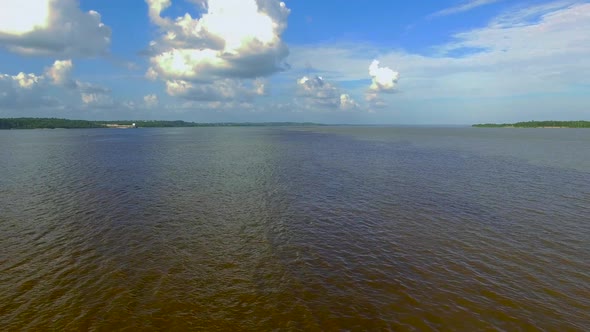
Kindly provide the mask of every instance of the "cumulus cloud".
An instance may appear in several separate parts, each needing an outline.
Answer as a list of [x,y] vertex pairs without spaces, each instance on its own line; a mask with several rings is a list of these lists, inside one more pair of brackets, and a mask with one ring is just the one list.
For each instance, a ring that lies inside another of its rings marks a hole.
[[399,73],[393,70],[388,67],[379,67],[380,62],[378,60],[374,60],[371,64],[369,68],[369,74],[372,79],[372,83],[369,89],[376,92],[392,92],[396,88],[399,77]]
[[297,82],[299,89],[299,95],[307,101],[308,105],[314,108],[323,108],[334,109],[336,108],[346,110],[358,108],[358,104],[351,98],[349,94],[344,93],[338,88],[332,84],[326,81],[321,76],[309,77],[305,76],[300,79]]
[[144,95],[143,99],[145,107],[149,108],[153,108],[158,106],[159,104],[159,99],[157,95],[153,94],[150,94],[145,96]]
[[[590,27],[590,3],[571,1],[558,1],[534,5],[519,4],[491,19],[488,24],[477,28],[467,29],[451,35],[448,42],[432,48],[432,54],[419,54],[398,50],[385,53],[377,46],[339,44],[292,47],[292,57],[290,61],[295,69],[305,70],[308,62],[312,61],[315,69],[327,72],[340,81],[359,82],[367,74],[367,65],[372,61],[366,54],[378,54],[383,64],[396,64],[394,69],[403,75],[403,80],[398,79],[399,88],[403,85],[403,94],[388,94],[375,91],[359,85],[359,89],[366,93],[365,98],[376,109],[395,102],[395,108],[387,109],[408,123],[417,121],[447,123],[453,122],[516,121],[529,120],[543,116],[541,109],[546,111],[545,116],[555,116],[555,109],[561,109],[559,115],[565,118],[584,118],[587,114],[590,94],[586,93],[590,82]],[[441,109],[436,115],[432,115],[432,109]]]
[[16,75],[0,74],[0,79],[3,83],[2,85],[5,96],[8,88],[23,90],[34,90],[46,87],[48,82],[57,85],[61,85],[64,81],[69,80],[69,73],[72,66],[71,60],[63,60],[65,61],[57,60],[51,67],[47,68],[44,74],[39,75],[32,73],[28,73],[20,72]]
[[71,60],[56,60],[52,66],[46,69],[46,76],[48,76],[54,84],[59,85],[67,85],[71,84],[70,74],[73,67],[73,64]]
[[78,92],[82,95],[86,95],[86,97],[82,97],[83,100],[98,99],[98,97],[88,97],[91,96],[106,95],[110,93],[110,89],[92,83],[71,79],[71,73],[74,66],[72,60],[68,59],[69,60],[56,60],[50,68],[46,68],[43,79],[49,79],[51,84],[62,87],[74,90]]
[[[14,82],[15,83],[21,88],[27,89],[31,89],[36,86],[38,86],[43,79],[45,77],[41,76],[38,76],[34,74],[26,74],[22,72],[21,72],[15,76],[11,77]],[[6,75],[8,80],[8,75]]]
[[149,52],[152,53],[150,73],[159,75],[164,79],[205,80],[217,77],[230,77],[251,78],[269,75],[285,68],[284,60],[288,54],[288,49],[281,39],[282,32],[286,27],[286,21],[290,11],[283,2],[272,0],[210,0],[205,4],[206,12],[199,18],[193,18],[188,13],[174,20],[161,17],[161,12],[173,3],[169,0],[147,0],[149,7],[149,15],[152,22],[161,28],[163,35],[159,40],[151,42]]
[[111,29],[101,22],[101,15],[95,11],[82,12],[78,0],[19,0],[17,1],[2,1],[0,13],[0,46],[18,54],[35,55],[76,56],[89,57],[107,54],[111,41]]
[[353,109],[357,109],[359,106],[349,94],[341,94],[340,97],[340,108],[346,110]]
[[60,104],[56,99],[46,94],[45,91],[44,76],[21,72],[15,75],[0,74],[0,109],[14,109],[34,107],[51,107]]
[[[387,64],[396,63],[396,69],[403,74],[404,95],[397,98],[412,98],[421,101],[425,98],[504,97],[534,93],[556,93],[575,85],[588,84],[590,75],[590,34],[585,32],[590,30],[590,4],[560,1],[534,6],[529,6],[511,10],[492,19],[486,26],[457,33],[451,36],[451,41],[439,46],[432,55],[427,55],[396,51],[380,55],[380,60]],[[340,80],[358,81],[366,74],[367,52],[378,53],[378,48],[367,51],[366,47],[356,47],[349,45],[332,45],[322,47],[294,48],[293,53],[298,56],[292,59],[295,67],[304,68],[307,60],[314,59],[314,67],[329,72]],[[384,93],[380,96],[389,99]]]
[[0,81],[2,82],[3,94],[7,94],[7,90],[20,89],[31,89],[36,86],[42,77],[38,76],[34,74],[28,74],[21,72],[19,74],[15,75],[0,74]]
[[220,0],[194,1],[203,13],[199,18],[193,18],[189,13],[175,19],[162,16],[162,12],[172,4],[172,0],[146,0],[149,7],[149,16],[151,21],[160,28],[162,34],[159,39],[151,42],[147,51],[150,56],[150,65],[145,76],[152,80],[160,79],[166,82],[168,94],[188,96],[187,91],[191,91],[190,95],[192,99],[210,100],[214,98],[241,98],[240,94],[234,94],[235,89],[228,89],[227,85],[239,86],[243,83],[228,83],[227,79],[239,80],[263,77],[288,68],[284,60],[288,54],[288,48],[280,38],[287,24],[287,18],[290,11],[283,2],[275,0]]
[[113,101],[110,95],[110,89],[94,84],[72,79],[71,74],[73,67],[73,62],[70,59],[66,60],[57,60],[50,66],[46,68],[43,74],[26,73],[22,72],[15,75],[0,74],[0,108],[5,109],[25,107],[37,108],[52,107],[63,105],[55,95],[59,95],[61,99],[79,98],[78,104],[81,101],[84,106],[92,105],[93,106],[105,107],[109,105],[113,105]]

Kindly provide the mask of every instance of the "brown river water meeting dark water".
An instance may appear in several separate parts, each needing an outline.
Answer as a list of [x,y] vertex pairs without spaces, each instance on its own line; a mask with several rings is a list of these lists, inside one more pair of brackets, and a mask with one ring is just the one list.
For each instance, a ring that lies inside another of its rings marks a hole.
[[88,129],[80,130],[18,130],[0,131],[0,330],[111,331],[115,330],[230,331],[425,331],[429,330],[590,331],[590,129],[502,129],[392,127],[319,127],[303,128],[263,127],[251,128]]

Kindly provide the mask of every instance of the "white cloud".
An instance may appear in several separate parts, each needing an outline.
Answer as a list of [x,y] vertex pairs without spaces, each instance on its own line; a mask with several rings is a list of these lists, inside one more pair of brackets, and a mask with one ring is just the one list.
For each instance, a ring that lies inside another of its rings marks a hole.
[[254,86],[254,94],[260,96],[266,95],[267,94],[266,83],[261,79],[257,79],[253,82]]
[[573,56],[587,54],[590,48],[590,35],[586,32],[590,27],[590,3],[584,4],[571,5],[561,2],[526,9],[497,17],[486,27],[455,34],[454,41],[439,48],[442,56],[458,51],[471,49],[476,50],[470,57],[472,65],[486,64],[491,65],[500,65],[509,62],[519,61],[542,60],[558,56]]
[[21,72],[15,75],[0,74],[0,109],[7,110],[13,110],[25,108],[33,108],[52,107],[60,104],[56,99],[48,95],[45,90],[44,77],[41,75]]
[[17,1],[2,1],[2,10],[0,13],[0,31],[4,31],[13,34],[18,35],[29,32],[35,29],[41,29],[47,26],[49,22],[49,15],[50,1],[48,0],[43,1],[31,0],[21,0]]
[[78,0],[26,0],[10,1],[6,0],[2,2],[0,14],[0,47],[4,47],[10,51],[21,54],[32,55],[77,56],[89,57],[106,54],[111,43],[111,29],[102,23],[100,14],[95,11],[81,12]]
[[22,72],[21,72],[15,76],[12,76],[12,80],[18,85],[18,87],[26,89],[31,89],[36,86],[38,86],[43,79],[45,77],[41,76],[38,76],[34,74],[26,74]]
[[[66,104],[72,107],[93,105],[92,106],[105,107],[114,103],[110,94],[110,89],[94,84],[77,80],[71,79],[71,72],[73,68],[73,61],[69,60],[57,60],[40,75],[32,73],[27,73],[21,72],[15,75],[0,74],[0,109],[41,108],[64,106]],[[77,102],[73,100],[79,98]]]
[[150,77],[158,76],[163,79],[208,80],[218,77],[228,77],[251,78],[269,75],[285,68],[284,60],[288,53],[288,49],[281,39],[281,35],[286,26],[289,10],[284,3],[273,0],[207,0],[206,11],[200,18],[192,18],[188,13],[174,20],[161,17],[161,11],[171,5],[170,0],[147,0],[149,7],[149,15],[152,22],[160,27],[163,33],[162,38],[150,44],[150,52],[155,53],[151,58],[151,66],[148,71]]
[[81,93],[81,99],[84,105],[84,106],[96,108],[108,108],[113,107],[115,103],[112,97],[109,95],[101,93]]
[[376,92],[392,92],[396,88],[399,77],[399,73],[393,70],[388,67],[380,67],[379,64],[380,64],[378,60],[374,60],[369,67],[369,74],[372,79],[372,83],[369,89]]
[[2,86],[5,90],[18,88],[21,89],[30,89],[38,84],[39,80],[43,78],[34,74],[28,74],[21,72],[16,75],[0,74],[0,81],[2,81]]
[[200,18],[193,18],[189,13],[175,19],[160,16],[164,10],[173,4],[170,0],[147,0],[150,20],[162,30],[162,37],[151,43],[148,51],[151,55],[150,64],[145,76],[153,80],[160,79],[166,82],[168,93],[174,96],[190,97],[191,99],[210,100],[217,98],[241,98],[241,94],[232,92],[228,85],[239,86],[243,84],[239,81],[228,83],[228,79],[238,80],[259,78],[285,69],[288,65],[284,62],[289,50],[281,38],[282,33],[286,27],[289,10],[284,3],[276,0],[221,0],[193,1],[205,11]]
[[60,85],[66,85],[71,83],[71,79],[70,77],[71,71],[73,67],[73,64],[71,60],[56,60],[52,66],[46,69],[46,75],[52,80],[53,84]]
[[89,104],[96,103],[98,100],[99,99],[97,95],[93,94],[83,94],[85,93],[81,94],[81,98],[84,104]]
[[172,24],[171,20],[166,18],[162,18],[160,15],[163,10],[167,8],[172,4],[171,0],[145,0],[148,5],[148,14],[151,21],[156,24],[160,26],[166,26]]
[[319,76],[311,77],[304,76],[297,81],[299,89],[299,96],[305,100],[305,107],[312,109],[338,109],[347,110],[356,109],[360,106],[353,100],[349,94],[344,93],[338,88],[325,80]]
[[[290,61],[293,65],[293,71],[304,71],[311,62],[314,69],[327,73],[348,85],[357,84],[356,92],[361,93],[365,90],[366,64],[377,56],[384,63],[396,65],[395,69],[403,74],[403,80],[397,81],[397,88],[402,92],[395,94],[384,94],[370,89],[365,98],[374,108],[382,108],[387,103],[396,107],[388,108],[388,112],[413,113],[419,104],[442,98],[453,99],[456,106],[455,119],[461,111],[467,116],[473,116],[472,111],[483,115],[485,107],[472,107],[476,102],[467,103],[463,100],[482,100],[483,105],[491,104],[490,98],[505,99],[533,94],[543,95],[552,94],[564,104],[563,111],[570,105],[572,110],[579,110],[578,104],[581,97],[572,98],[572,92],[577,96],[590,84],[590,29],[590,4],[561,1],[511,10],[497,17],[484,26],[454,34],[450,42],[436,48],[434,53],[428,55],[397,51],[385,53],[370,45],[313,45],[305,47],[293,47]],[[536,98],[528,98],[531,110],[546,107]],[[518,115],[525,113],[520,103],[519,109],[512,109],[514,120],[522,120]],[[487,111],[491,114],[507,111],[490,107]],[[524,120],[530,120],[530,111]],[[588,116],[580,113],[579,118]],[[433,108],[434,103],[425,108]],[[502,105],[511,105],[508,101]]]
[[78,91],[82,95],[86,95],[86,97],[82,97],[83,100],[96,99],[98,99],[90,96],[95,95],[106,95],[110,94],[111,90],[102,86],[87,82],[83,82],[78,80],[74,80],[70,77],[74,66],[72,60],[68,59],[69,60],[56,60],[50,68],[46,68],[44,78],[48,78],[51,82],[54,85]]
[[[590,31],[590,2],[559,1],[526,7],[521,3],[479,27],[462,31],[450,36],[450,42],[431,48],[430,54],[421,54],[398,50],[384,52],[381,47],[369,44],[327,44],[292,46],[289,61],[293,66],[290,73],[303,73],[312,70],[329,74],[334,81],[346,86],[352,95],[365,95],[364,103],[384,121],[403,123],[452,123],[524,121],[534,119],[577,119],[587,117],[590,100],[590,35],[585,31]],[[381,93],[368,89],[367,66],[375,57],[402,74],[403,78],[398,80],[396,90],[400,93]]]
[[348,94],[341,94],[340,97],[340,108],[344,110],[350,110],[359,108],[359,106],[352,97]]
[[57,60],[51,67],[47,68],[44,74],[39,75],[32,73],[28,73],[20,72],[16,75],[0,74],[0,78],[4,83],[3,87],[7,89],[9,85],[14,89],[29,90],[44,88],[50,83],[61,86],[64,81],[69,80],[69,73],[72,66],[71,60]]
[[468,0],[458,5],[441,10],[428,16],[431,18],[451,15],[469,11],[479,7],[495,3],[504,0]]
[[365,95],[365,100],[368,102],[369,106],[369,110],[374,111],[375,109],[379,109],[386,108],[388,105],[383,99],[380,95],[374,92],[367,92]]
[[157,95],[153,94],[150,94],[145,96],[144,95],[143,99],[145,107],[150,108],[154,108],[158,106],[159,104],[159,99]]

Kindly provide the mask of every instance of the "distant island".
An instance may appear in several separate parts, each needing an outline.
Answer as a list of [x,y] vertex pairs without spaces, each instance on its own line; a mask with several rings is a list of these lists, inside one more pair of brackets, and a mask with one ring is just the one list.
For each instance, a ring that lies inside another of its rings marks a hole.
[[488,128],[590,128],[590,121],[583,121],[537,121],[519,122],[511,124],[506,123],[502,124],[494,124],[490,123],[486,124],[475,124],[471,127]]
[[252,123],[224,122],[222,123],[204,123],[188,122],[179,120],[173,121],[140,120],[134,121],[130,120],[118,121],[100,121],[74,120],[55,118],[0,118],[0,129],[70,129],[93,128],[152,128],[175,127],[231,127],[274,126],[321,126],[321,124],[306,122],[302,123],[292,122],[274,122]]

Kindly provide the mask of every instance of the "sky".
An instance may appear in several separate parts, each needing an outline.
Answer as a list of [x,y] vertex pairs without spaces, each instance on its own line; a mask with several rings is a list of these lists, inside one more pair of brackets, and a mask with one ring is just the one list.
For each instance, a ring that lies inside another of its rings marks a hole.
[[363,124],[461,124],[539,120],[590,120],[590,1],[568,0],[434,0],[412,1],[369,0],[365,1],[305,0],[53,0],[0,0],[0,117],[51,117],[97,120],[181,120],[203,122],[259,122],[282,121]]

